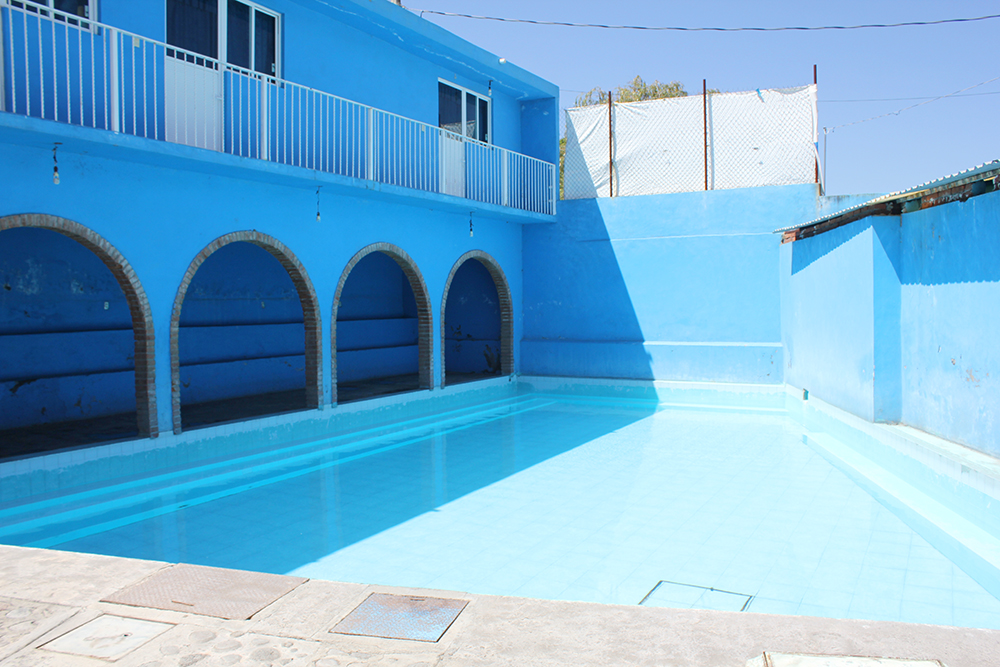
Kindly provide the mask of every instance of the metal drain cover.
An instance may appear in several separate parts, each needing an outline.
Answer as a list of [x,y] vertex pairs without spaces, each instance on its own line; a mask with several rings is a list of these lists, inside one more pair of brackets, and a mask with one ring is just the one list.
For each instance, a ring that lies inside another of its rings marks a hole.
[[754,596],[689,584],[661,580],[643,599],[639,604],[643,606],[709,610],[718,611],[746,611]]
[[303,578],[183,564],[159,571],[142,581],[112,594],[101,601],[133,606],[185,612],[234,620],[248,619],[307,580]]
[[330,631],[342,634],[433,642],[437,642],[469,602],[465,600],[373,593]]

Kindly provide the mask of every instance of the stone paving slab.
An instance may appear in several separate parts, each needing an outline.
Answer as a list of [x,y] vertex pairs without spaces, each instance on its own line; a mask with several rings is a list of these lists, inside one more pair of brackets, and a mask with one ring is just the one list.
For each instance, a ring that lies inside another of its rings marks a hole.
[[[994,667],[1000,664],[1000,631],[911,624],[768,615],[749,612],[719,612],[540,600],[317,581],[308,581],[246,620],[231,620],[174,611],[120,605],[99,601],[106,595],[142,580],[168,564],[0,545],[0,646],[9,649],[3,667],[106,667],[110,664],[132,667],[279,665],[314,667],[380,666],[409,667],[605,665],[654,665],[662,667],[741,667],[764,652],[845,655],[937,660],[949,667]],[[438,643],[340,635],[328,631],[374,592],[464,599],[468,604]],[[168,624],[172,627],[113,662],[45,650],[44,645],[105,614]]]
[[0,661],[12,654],[76,612],[73,607],[0,597]]

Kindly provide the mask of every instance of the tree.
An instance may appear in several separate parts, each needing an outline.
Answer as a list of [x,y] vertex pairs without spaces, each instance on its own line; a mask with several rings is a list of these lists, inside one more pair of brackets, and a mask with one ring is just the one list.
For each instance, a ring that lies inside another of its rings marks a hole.
[[[648,85],[640,76],[636,76],[627,86],[619,86],[611,93],[613,102],[622,103],[668,98],[683,97],[688,95],[681,83],[677,81],[666,83],[656,80]],[[600,104],[607,104],[609,92],[599,88],[595,88],[577,97],[575,106],[588,106]]]
[[[655,80],[649,85],[638,74],[627,86],[618,86],[614,91],[610,91],[612,103],[623,103],[668,98],[685,97],[689,94],[684,90],[683,84],[677,81],[666,83]],[[609,92],[598,88],[594,88],[576,98],[576,107],[607,104]],[[566,138],[561,138],[560,143],[559,163],[560,175],[560,199],[563,195],[563,190]],[[709,89],[709,93],[719,93],[718,89]]]

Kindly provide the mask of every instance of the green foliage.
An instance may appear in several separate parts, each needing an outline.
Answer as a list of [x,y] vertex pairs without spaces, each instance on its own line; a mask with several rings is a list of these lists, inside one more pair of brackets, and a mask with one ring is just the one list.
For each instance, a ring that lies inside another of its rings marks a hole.
[[[613,102],[623,103],[666,98],[684,97],[688,95],[681,83],[677,81],[666,83],[656,80],[648,85],[640,76],[636,76],[627,86],[619,86],[611,93]],[[577,97],[575,106],[588,106],[608,103],[609,92],[595,88]]]
[[559,140],[559,196],[561,200],[563,198],[564,186],[565,152],[566,154],[566,138],[564,137]]

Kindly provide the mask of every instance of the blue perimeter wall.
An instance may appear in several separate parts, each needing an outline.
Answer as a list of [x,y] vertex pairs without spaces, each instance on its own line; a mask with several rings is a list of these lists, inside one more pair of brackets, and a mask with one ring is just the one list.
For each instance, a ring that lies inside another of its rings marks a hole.
[[569,376],[765,383],[783,382],[778,260],[780,238],[773,229],[817,217],[818,200],[815,184],[662,195],[561,201],[557,224],[524,228],[524,333],[521,366],[524,373]]
[[1000,193],[995,192],[898,216],[869,217],[829,232],[782,246],[782,328],[786,351],[785,381],[843,409],[873,421],[898,422],[1000,456],[1000,296]]

